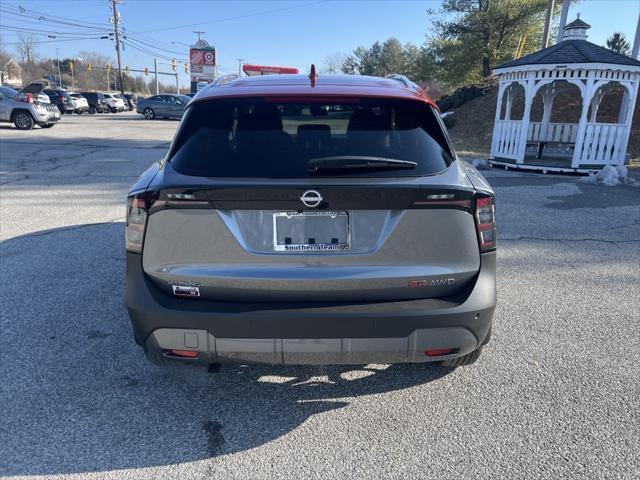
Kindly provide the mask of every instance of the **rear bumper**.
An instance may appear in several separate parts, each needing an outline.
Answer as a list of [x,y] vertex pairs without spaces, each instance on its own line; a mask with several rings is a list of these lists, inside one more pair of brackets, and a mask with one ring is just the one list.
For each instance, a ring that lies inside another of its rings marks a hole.
[[[207,363],[231,361],[298,364],[387,363],[435,361],[465,355],[483,344],[489,332],[496,303],[495,274],[495,252],[482,255],[481,268],[475,281],[454,298],[352,303],[301,303],[248,303],[199,300],[171,297],[161,292],[143,273],[141,255],[127,252],[127,304],[136,341],[146,349],[161,354],[171,350],[193,350],[199,353],[197,361]],[[425,349],[453,348],[456,352],[445,356],[425,356]]]

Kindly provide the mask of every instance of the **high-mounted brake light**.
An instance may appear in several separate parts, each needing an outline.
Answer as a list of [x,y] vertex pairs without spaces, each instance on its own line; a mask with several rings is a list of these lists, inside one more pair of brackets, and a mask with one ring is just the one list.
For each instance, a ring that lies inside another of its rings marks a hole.
[[478,197],[476,200],[476,208],[475,212],[476,222],[481,253],[495,250],[496,246],[496,223],[494,197],[490,196]]
[[128,197],[127,202],[126,229],[125,227],[126,247],[127,251],[142,253],[144,236],[148,215],[147,203],[143,194]]

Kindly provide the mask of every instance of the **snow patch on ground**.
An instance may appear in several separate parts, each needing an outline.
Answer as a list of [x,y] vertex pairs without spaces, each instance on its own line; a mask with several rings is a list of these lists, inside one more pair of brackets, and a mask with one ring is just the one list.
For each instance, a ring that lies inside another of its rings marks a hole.
[[640,182],[632,178],[628,174],[628,170],[626,166],[620,166],[606,165],[602,170],[595,174],[590,175],[581,179],[581,182],[606,186],[628,185],[640,187]]
[[479,170],[485,170],[490,168],[491,167],[488,160],[481,158],[474,158],[468,161],[474,167]]

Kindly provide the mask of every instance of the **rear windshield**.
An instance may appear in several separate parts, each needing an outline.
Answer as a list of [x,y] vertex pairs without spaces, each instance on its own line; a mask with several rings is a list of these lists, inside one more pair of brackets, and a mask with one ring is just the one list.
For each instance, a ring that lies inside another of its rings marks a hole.
[[[453,161],[446,138],[434,109],[425,103],[413,101],[384,101],[366,100],[319,103],[246,99],[242,100],[220,100],[198,103],[187,109],[181,128],[170,151],[170,161],[176,170],[184,175],[220,177],[291,178],[326,176],[418,176],[442,172]],[[338,168],[310,168],[326,160]],[[351,168],[339,168],[344,163],[352,163]],[[357,161],[354,169],[352,160]]]

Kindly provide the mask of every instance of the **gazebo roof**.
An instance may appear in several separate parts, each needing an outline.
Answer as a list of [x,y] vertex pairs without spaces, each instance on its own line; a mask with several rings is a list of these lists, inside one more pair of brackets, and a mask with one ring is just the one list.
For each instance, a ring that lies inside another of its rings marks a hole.
[[587,29],[591,27],[592,26],[582,20],[578,17],[578,18],[566,25],[565,28],[566,30],[574,28],[583,28]]
[[[623,65],[640,67],[640,61],[584,40],[564,40],[550,47],[532,53],[520,58],[495,67],[496,70],[531,65],[566,64],[574,64],[593,63]],[[577,22],[582,20],[578,20],[571,23]]]

